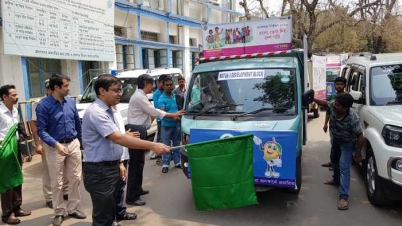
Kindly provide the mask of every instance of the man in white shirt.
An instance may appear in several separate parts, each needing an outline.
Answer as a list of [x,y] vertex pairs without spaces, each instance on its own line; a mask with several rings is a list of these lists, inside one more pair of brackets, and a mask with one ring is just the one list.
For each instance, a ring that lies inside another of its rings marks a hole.
[[[19,118],[17,109],[13,106],[18,103],[18,94],[15,85],[5,85],[0,88],[0,96],[2,101],[0,104],[0,142],[4,139],[8,131],[15,123],[19,123]],[[31,211],[25,211],[21,209],[22,201],[22,185],[19,186],[12,188],[1,194],[2,221],[7,224],[19,224],[21,220],[16,217],[22,217],[31,215]],[[21,152],[22,151],[18,150],[18,160],[22,166],[22,157]],[[18,131],[21,137],[26,133],[23,131],[20,127]]]
[[[146,96],[154,91],[154,80],[149,74],[144,74],[138,77],[137,82],[138,88],[130,99],[128,111],[128,124],[139,125],[145,125],[148,130],[151,126],[152,121],[150,116],[161,119],[165,117],[172,118],[176,118],[182,116],[185,112],[181,110],[175,113],[168,113],[154,107]],[[142,206],[147,203],[139,198],[141,196],[149,193],[149,190],[142,190],[142,183],[143,171],[145,160],[145,155],[144,151],[130,151],[129,153],[130,157],[127,186],[126,203],[131,205]]]

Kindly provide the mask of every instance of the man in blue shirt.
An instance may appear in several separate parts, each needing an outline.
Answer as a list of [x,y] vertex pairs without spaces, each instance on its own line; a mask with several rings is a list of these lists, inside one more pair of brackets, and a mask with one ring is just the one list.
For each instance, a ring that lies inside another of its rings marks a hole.
[[[37,122],[37,132],[43,143],[51,180],[52,200],[55,217],[53,221],[53,225],[57,226],[62,224],[66,212],[70,216],[79,219],[85,219],[86,215],[77,208],[81,200],[79,189],[82,173],[82,168],[80,144],[81,138],[81,125],[77,109],[74,100],[67,96],[70,90],[69,86],[70,78],[60,74],[53,74],[49,80],[49,86],[52,93],[41,101],[36,108]],[[64,175],[68,181],[68,201],[63,199],[63,179]]]
[[97,97],[94,103],[89,106],[83,117],[83,145],[85,150],[84,155],[84,165],[83,169],[85,189],[90,193],[93,207],[92,215],[93,225],[118,225],[114,223],[116,208],[116,200],[120,185],[120,180],[126,180],[126,170],[122,161],[120,161],[123,151],[123,146],[130,148],[129,151],[138,151],[133,149],[141,149],[139,150],[151,149],[157,154],[163,154],[169,152],[169,147],[163,144],[146,141],[134,137],[120,132],[119,123],[114,118],[112,106],[119,104],[122,94],[122,89],[121,82],[114,76],[107,74],[105,75],[100,75],[96,81],[94,87]]
[[[159,76],[158,81],[158,87],[153,93],[154,108],[158,109],[158,103],[159,97],[163,94],[164,90],[164,80],[167,75],[163,74]],[[161,135],[161,120],[158,118],[156,118],[157,122],[157,128],[156,141],[158,142],[162,142]],[[157,156],[152,153],[151,154],[151,159],[157,159],[156,162],[158,165],[162,165],[162,163],[161,156]]]
[[[181,134],[180,125],[180,117],[174,118],[162,118],[162,125],[161,132],[162,142],[166,145],[170,146],[171,142],[173,143],[173,146],[180,146],[180,132]],[[158,101],[158,105],[160,109],[166,112],[170,113],[174,113],[178,112],[178,108],[175,95],[172,91],[173,91],[173,81],[171,77],[167,76],[164,80],[164,93],[160,97]],[[173,155],[174,164],[176,168],[181,168],[180,159],[180,153],[177,148],[170,153],[163,155],[162,160],[163,160],[162,173],[167,173],[169,169],[171,155]]]

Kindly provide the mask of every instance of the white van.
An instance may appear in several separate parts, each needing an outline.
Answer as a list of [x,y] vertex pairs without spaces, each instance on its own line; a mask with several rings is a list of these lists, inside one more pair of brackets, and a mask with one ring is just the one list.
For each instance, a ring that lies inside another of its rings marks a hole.
[[[121,100],[117,107],[121,114],[123,118],[125,124],[127,124],[128,105],[131,97],[134,93],[137,88],[137,79],[140,75],[144,74],[148,74],[155,78],[155,87],[157,87],[157,81],[160,75],[164,74],[168,74],[172,76],[175,87],[178,83],[178,77],[183,75],[181,69],[177,68],[157,68],[155,69],[139,69],[121,72],[116,77],[122,82],[122,86],[123,92]],[[78,96],[78,102],[77,107],[79,114],[80,118],[82,119],[86,109],[91,103],[95,101],[96,95],[94,88],[94,83],[97,78],[94,78],[88,85],[85,90],[83,94]],[[148,131],[148,136],[154,135],[157,130],[156,121],[155,119]],[[148,98],[152,101],[152,94],[148,94]]]

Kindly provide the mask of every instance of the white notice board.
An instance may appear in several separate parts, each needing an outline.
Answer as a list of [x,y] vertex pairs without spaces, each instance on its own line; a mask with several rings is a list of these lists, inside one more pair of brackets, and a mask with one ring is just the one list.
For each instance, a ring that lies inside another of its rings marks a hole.
[[1,0],[2,6],[3,34],[4,54],[46,58],[79,60],[98,61],[114,61],[115,55],[114,26],[114,0],[101,0],[97,1],[89,0]]

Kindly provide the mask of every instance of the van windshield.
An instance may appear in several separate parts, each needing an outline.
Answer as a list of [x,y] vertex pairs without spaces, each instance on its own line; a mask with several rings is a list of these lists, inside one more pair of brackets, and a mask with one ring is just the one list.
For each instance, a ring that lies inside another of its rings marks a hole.
[[[122,83],[122,87],[123,91],[122,96],[120,103],[129,103],[129,101],[131,97],[134,93],[137,87],[137,78],[119,78],[119,79]],[[95,91],[94,86],[95,79],[91,81],[91,82],[86,89],[81,99],[80,103],[90,103],[95,101],[96,95]]]
[[[205,114],[237,114],[253,112],[254,115],[261,114],[296,114],[296,92],[295,69],[257,69],[255,70],[246,70],[226,71],[202,73],[194,75],[189,87],[186,102],[186,109],[189,114],[197,114],[205,112]],[[269,110],[259,111],[262,109],[267,109]]]
[[374,67],[371,70],[371,77],[370,86],[371,94],[370,99],[371,105],[379,105],[398,104],[402,104],[402,64],[397,64],[399,65],[394,65]]

